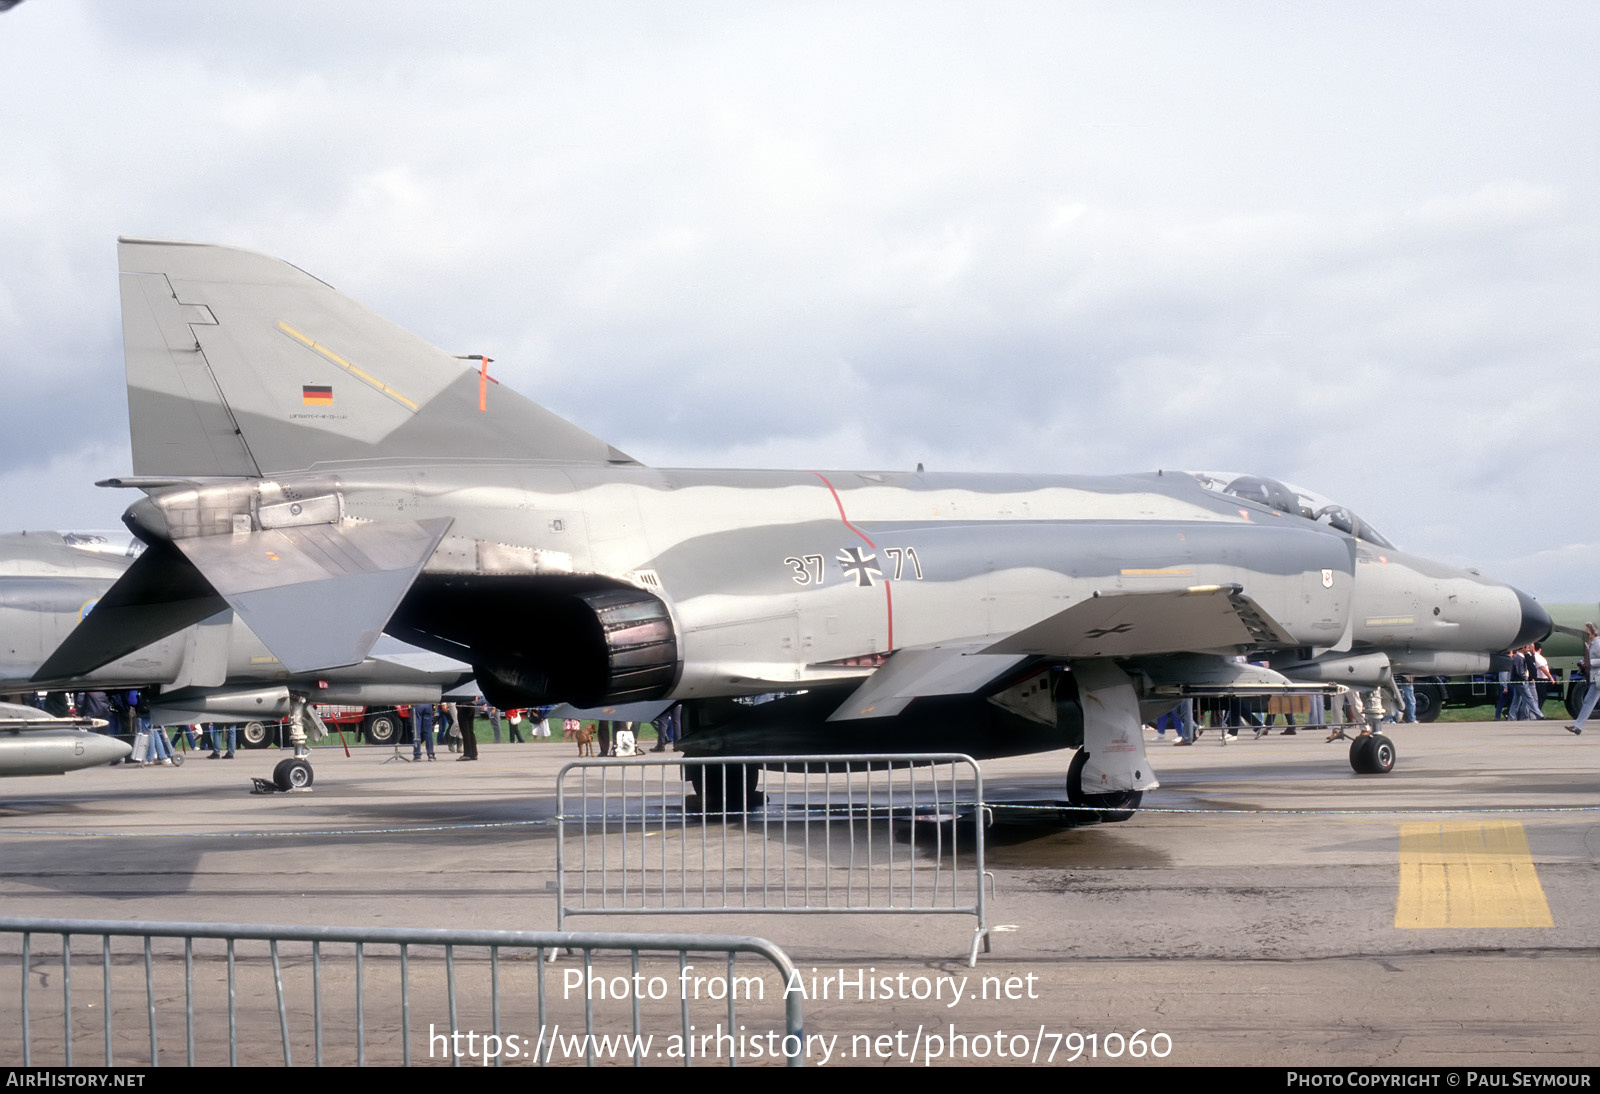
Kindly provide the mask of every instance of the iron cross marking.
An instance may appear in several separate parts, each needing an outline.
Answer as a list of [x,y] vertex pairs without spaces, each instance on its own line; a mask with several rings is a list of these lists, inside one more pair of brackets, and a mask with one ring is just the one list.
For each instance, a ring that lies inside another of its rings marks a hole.
[[873,576],[882,578],[882,572],[876,561],[876,554],[865,553],[857,546],[840,550],[837,559],[846,578],[854,576],[859,587],[873,587]]

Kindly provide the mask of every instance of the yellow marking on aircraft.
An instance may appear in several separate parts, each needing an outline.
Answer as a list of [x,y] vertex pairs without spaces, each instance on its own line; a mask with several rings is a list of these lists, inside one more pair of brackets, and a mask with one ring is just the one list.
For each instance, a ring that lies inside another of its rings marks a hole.
[[358,379],[394,399],[415,413],[419,408],[417,403],[401,394],[333,351],[291,327],[283,321],[277,321],[278,328],[308,347],[347,371]]
[[1395,922],[1396,928],[1486,928],[1553,927],[1553,920],[1530,852],[1522,823],[1508,821],[1487,822],[1411,823],[1401,825],[1399,854],[1400,876]]
[[1127,568],[1119,570],[1122,576],[1190,576],[1193,572],[1191,568],[1156,568],[1140,569]]
[[250,660],[250,664],[273,664],[278,663],[278,658],[271,656],[252,656]]

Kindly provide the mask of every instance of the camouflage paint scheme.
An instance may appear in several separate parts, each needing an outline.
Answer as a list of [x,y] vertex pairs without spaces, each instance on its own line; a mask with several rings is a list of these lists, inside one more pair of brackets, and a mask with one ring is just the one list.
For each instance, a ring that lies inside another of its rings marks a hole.
[[[119,626],[97,614],[51,657],[51,671],[76,671],[230,605],[293,671],[358,662],[380,630],[471,663],[486,696],[498,706],[683,699],[690,730],[684,751],[750,754],[955,746],[979,756],[1083,744],[1068,790],[1124,800],[1153,785],[1138,720],[1188,694],[1263,693],[1323,682],[1386,686],[1392,671],[1458,671],[1549,623],[1532,600],[1503,584],[1406,554],[1303,501],[1278,505],[1284,486],[1173,471],[1106,477],[653,469],[490,380],[486,362],[463,364],[282,261],[220,247],[124,240],[119,247],[135,477],[108,482],[146,491],[124,519],[151,546],[112,595]],[[801,690],[786,701],[742,708],[730,698]],[[1237,655],[1291,667],[1295,676],[1237,663]]]

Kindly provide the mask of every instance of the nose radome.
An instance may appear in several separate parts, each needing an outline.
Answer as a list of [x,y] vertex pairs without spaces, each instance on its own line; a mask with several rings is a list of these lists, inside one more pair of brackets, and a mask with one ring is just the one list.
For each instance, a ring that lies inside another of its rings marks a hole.
[[1511,643],[1512,649],[1545,639],[1551,633],[1553,626],[1551,618],[1545,609],[1533,598],[1519,589],[1512,587],[1512,591],[1516,594],[1521,610],[1521,624],[1516,637]]

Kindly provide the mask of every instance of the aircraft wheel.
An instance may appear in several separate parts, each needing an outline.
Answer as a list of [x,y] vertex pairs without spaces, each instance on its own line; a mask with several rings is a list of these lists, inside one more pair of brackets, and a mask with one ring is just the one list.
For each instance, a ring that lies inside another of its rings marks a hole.
[[687,811],[708,814],[727,813],[731,814],[744,813],[760,807],[765,798],[757,789],[761,769],[758,765],[690,764],[684,766],[684,777],[694,789],[694,795],[686,800]]
[[260,721],[251,721],[240,727],[239,736],[244,747],[250,749],[260,749],[268,746],[270,733],[267,725]]
[[171,760],[174,767],[181,767],[185,761],[185,752],[175,749],[172,751]]
[[1382,734],[1372,734],[1372,740],[1373,744],[1370,752],[1371,773],[1380,774],[1388,774],[1392,769],[1396,761],[1397,755],[1395,746],[1391,739]]
[[1354,771],[1363,774],[1387,774],[1392,770],[1397,756],[1395,746],[1391,739],[1384,735],[1375,733],[1356,737],[1352,742],[1350,750],[1350,762]]
[[1088,751],[1080,748],[1069,765],[1066,788],[1069,802],[1075,806],[1087,806],[1099,809],[1098,820],[1109,823],[1122,822],[1131,818],[1142,800],[1142,790],[1120,791],[1104,794],[1088,794],[1083,791],[1082,774],[1089,757]]
[[313,769],[307,761],[297,756],[279,762],[274,771],[273,781],[279,790],[286,791],[305,788],[311,786],[314,780]]
[[1575,680],[1567,686],[1564,703],[1568,717],[1575,718],[1580,710],[1589,685],[1585,680]]
[[364,727],[366,739],[371,745],[389,746],[395,743],[399,735],[399,724],[395,715],[386,713],[369,716]]
[[1438,683],[1419,683],[1414,684],[1414,691],[1416,703],[1416,716],[1419,723],[1431,723],[1437,719],[1443,706],[1444,698],[1444,688]]

